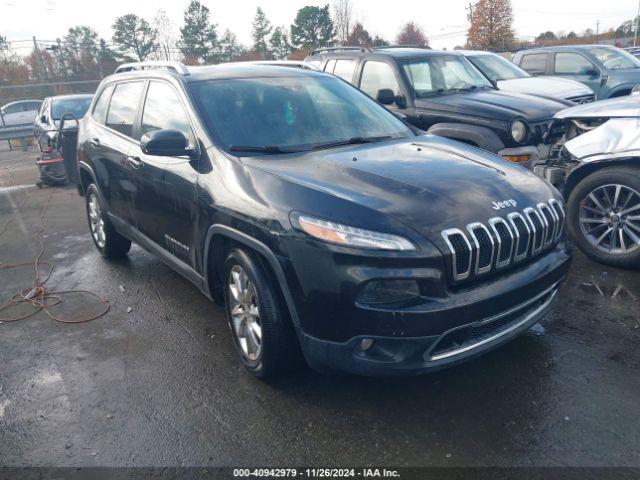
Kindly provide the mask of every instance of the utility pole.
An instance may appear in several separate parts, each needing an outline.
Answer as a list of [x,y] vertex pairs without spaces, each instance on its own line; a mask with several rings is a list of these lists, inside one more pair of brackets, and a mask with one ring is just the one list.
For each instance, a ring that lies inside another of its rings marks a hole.
[[598,20],[597,19],[596,28],[596,43],[599,43],[599,25],[600,21]]
[[35,36],[33,36],[34,54],[34,58],[36,74],[38,76],[39,80],[44,81],[45,75],[43,61]]
[[634,46],[637,46],[638,32],[639,34],[638,30],[640,29],[640,0],[639,0],[638,5],[638,10],[636,18],[636,23],[634,35]]

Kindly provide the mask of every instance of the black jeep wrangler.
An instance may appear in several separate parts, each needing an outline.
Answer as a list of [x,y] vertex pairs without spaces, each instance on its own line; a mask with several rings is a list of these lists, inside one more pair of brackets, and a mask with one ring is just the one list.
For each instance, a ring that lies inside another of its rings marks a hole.
[[547,313],[571,261],[564,235],[564,211],[560,192],[530,172],[487,152],[444,138],[417,132],[351,85],[323,72],[269,65],[228,65],[188,68],[181,64],[152,62],[125,66],[102,82],[79,129],[78,158],[90,232],[98,251],[107,258],[127,255],[133,240],[177,270],[210,297],[225,304],[227,318],[240,359],[255,376],[266,377],[291,367],[298,351],[312,366],[372,375],[416,374],[455,363],[495,347],[522,333]]
[[538,148],[555,113],[574,104],[568,101],[548,99],[530,95],[497,90],[463,55],[452,52],[434,51],[427,48],[397,47],[374,48],[342,47],[322,49],[312,52],[304,61],[346,80],[406,119],[411,124],[427,132],[454,139],[498,154],[506,159],[531,165],[538,159]]

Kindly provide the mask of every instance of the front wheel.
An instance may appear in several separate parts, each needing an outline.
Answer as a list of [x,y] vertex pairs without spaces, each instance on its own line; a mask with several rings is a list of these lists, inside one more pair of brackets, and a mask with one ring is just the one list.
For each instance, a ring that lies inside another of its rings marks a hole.
[[232,249],[225,262],[225,303],[226,313],[236,349],[243,364],[255,377],[264,378],[277,376],[289,370],[298,360],[298,347],[293,328],[276,290],[265,270],[255,256],[240,249]]
[[568,229],[577,246],[588,256],[598,262],[621,268],[640,268],[640,170],[626,167],[615,167],[600,170],[586,177],[572,191],[567,202],[568,214]]

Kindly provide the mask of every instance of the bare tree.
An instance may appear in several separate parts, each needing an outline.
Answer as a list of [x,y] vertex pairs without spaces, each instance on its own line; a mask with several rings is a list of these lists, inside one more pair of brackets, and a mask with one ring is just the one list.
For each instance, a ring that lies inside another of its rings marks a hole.
[[153,25],[156,30],[158,35],[157,38],[158,49],[155,55],[159,60],[174,60],[176,56],[175,54],[176,50],[177,37],[175,24],[169,17],[167,13],[164,9],[159,9],[153,21]]
[[408,45],[427,46],[428,44],[427,36],[419,26],[414,22],[407,22],[402,28],[400,32],[397,37],[397,43],[400,45]]
[[353,5],[351,0],[334,0],[332,6],[332,14],[336,37],[337,41],[343,45],[347,43],[351,32],[353,11]]

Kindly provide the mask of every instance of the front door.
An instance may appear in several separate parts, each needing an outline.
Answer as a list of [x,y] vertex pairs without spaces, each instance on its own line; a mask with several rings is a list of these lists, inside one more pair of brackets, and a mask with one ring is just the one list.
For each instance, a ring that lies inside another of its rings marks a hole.
[[595,66],[591,60],[581,54],[570,52],[556,52],[554,62],[554,74],[558,76],[575,80],[580,82],[588,86],[598,95],[601,88],[601,73],[599,68]]
[[[178,157],[146,155],[138,143],[129,153],[129,160],[134,167],[134,172],[139,190],[135,200],[136,222],[140,233],[178,259],[191,267],[195,265],[194,248],[194,238],[196,215],[196,191],[195,187],[198,175],[192,160],[188,157]],[[192,147],[196,147],[196,139],[181,98],[177,90],[170,84],[160,81],[151,81],[148,88],[141,117],[140,137],[154,130],[165,129],[177,130],[183,133]]]

